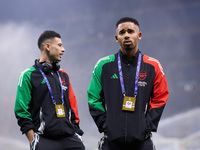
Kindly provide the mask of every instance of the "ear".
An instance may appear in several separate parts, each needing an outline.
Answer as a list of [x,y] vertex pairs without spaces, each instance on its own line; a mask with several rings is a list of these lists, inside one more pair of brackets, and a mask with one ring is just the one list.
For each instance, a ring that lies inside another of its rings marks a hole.
[[50,47],[50,45],[47,41],[47,44],[46,42],[44,46],[45,50],[49,51]]
[[115,36],[116,42],[118,42],[118,38],[116,34]]
[[142,32],[139,32],[138,37],[139,40],[143,39],[142,38]]

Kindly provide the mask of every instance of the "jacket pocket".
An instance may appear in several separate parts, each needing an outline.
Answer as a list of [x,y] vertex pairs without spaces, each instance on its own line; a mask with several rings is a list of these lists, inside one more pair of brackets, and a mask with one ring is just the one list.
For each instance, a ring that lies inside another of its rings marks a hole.
[[145,140],[145,138],[148,132],[147,133],[148,129],[147,131],[147,125],[145,116],[142,114],[141,119],[141,126],[140,133],[138,139],[141,141]]

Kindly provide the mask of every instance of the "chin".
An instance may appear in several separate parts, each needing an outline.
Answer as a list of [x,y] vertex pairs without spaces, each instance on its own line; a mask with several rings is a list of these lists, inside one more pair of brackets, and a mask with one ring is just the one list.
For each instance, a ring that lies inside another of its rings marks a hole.
[[60,56],[58,59],[57,57],[57,61],[61,61],[61,60]]
[[130,47],[126,48],[123,49],[126,51],[131,51],[133,49]]
[[133,46],[129,45],[124,45],[123,48],[125,51],[129,51],[132,50]]

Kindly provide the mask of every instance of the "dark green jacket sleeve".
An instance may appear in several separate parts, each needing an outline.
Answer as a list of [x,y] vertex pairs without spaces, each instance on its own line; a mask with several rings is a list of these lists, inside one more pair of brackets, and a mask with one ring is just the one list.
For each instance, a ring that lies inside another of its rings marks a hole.
[[104,96],[102,90],[102,85],[101,81],[102,69],[104,65],[108,62],[112,61],[114,57],[114,55],[110,55],[110,56],[105,57],[99,60],[95,66],[93,71],[89,87],[87,93],[89,108],[90,113],[94,120],[99,130],[99,132],[101,132],[105,131],[106,123],[106,112],[104,102]]
[[16,95],[15,108],[14,108],[16,119],[17,117],[18,125],[20,126],[20,130],[24,133],[29,130],[34,128],[34,126],[32,122],[31,114],[29,108],[29,104],[31,100],[31,92],[32,88],[31,81],[31,72],[36,68],[32,67],[30,68],[29,68],[20,74],[20,76],[18,82],[17,91]]

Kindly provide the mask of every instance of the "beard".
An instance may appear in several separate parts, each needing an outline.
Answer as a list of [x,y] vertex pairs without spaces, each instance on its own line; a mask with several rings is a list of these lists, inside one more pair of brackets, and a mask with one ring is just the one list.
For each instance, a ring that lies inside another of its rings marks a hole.
[[134,48],[133,45],[124,45],[123,48],[125,51],[130,51]]

